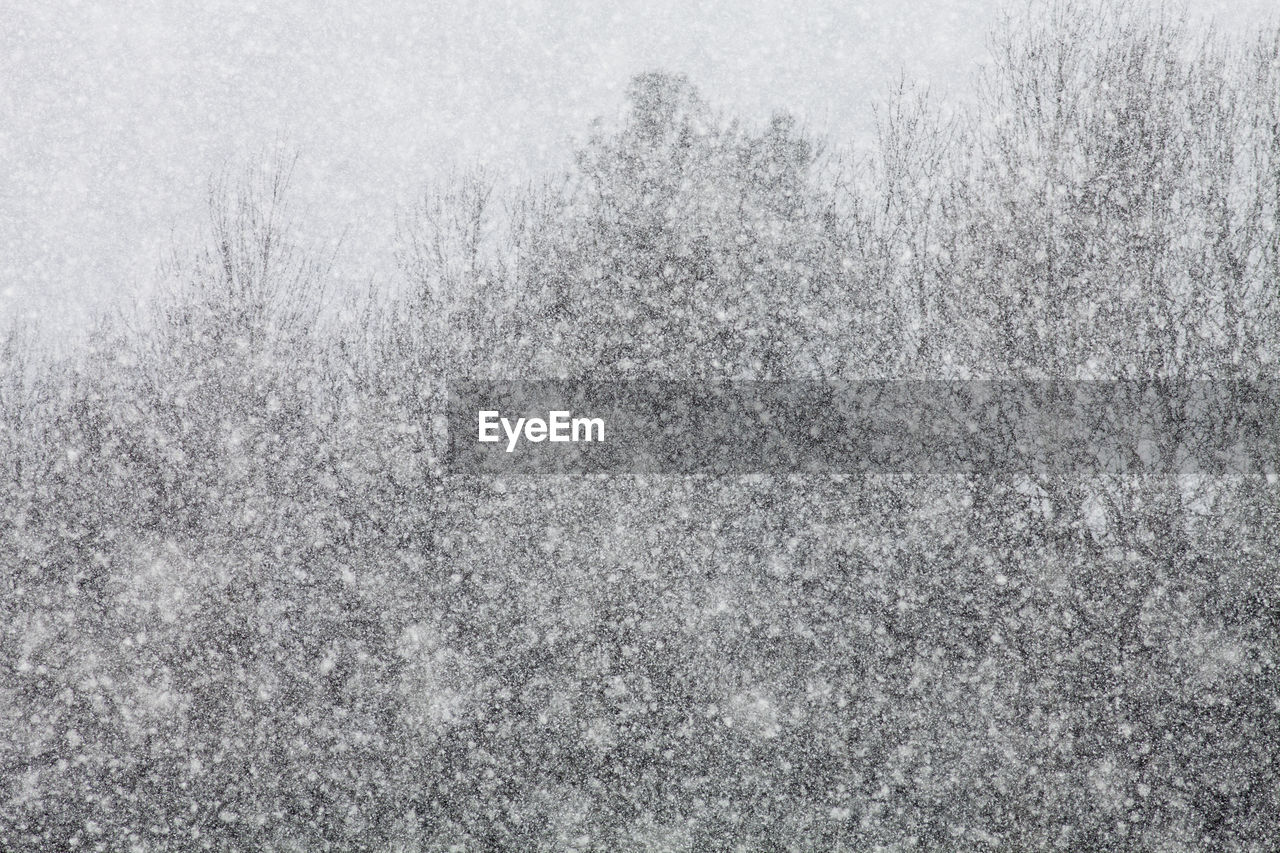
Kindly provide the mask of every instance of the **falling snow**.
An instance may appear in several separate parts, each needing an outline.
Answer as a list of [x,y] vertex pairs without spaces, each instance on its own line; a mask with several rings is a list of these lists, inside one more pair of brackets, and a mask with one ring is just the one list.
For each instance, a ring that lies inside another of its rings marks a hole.
[[[1003,23],[990,41],[995,58],[970,94],[942,101],[906,84],[877,96],[877,138],[864,157],[787,112],[762,118],[713,103],[690,75],[654,70],[617,81],[616,111],[582,126],[565,170],[512,190],[484,165],[433,181],[403,212],[385,260],[395,282],[355,289],[334,273],[330,245],[307,240],[307,211],[289,202],[306,157],[282,153],[212,182],[202,241],[181,247],[136,309],[106,312],[81,343],[58,347],[20,323],[0,331],[0,850],[1274,850],[1280,841],[1280,701],[1276,459],[1239,446],[1233,472],[1173,471],[1179,448],[1134,435],[1135,466],[1005,470],[487,475],[451,470],[444,456],[450,379],[724,380],[971,379],[1255,382],[1275,379],[1280,335],[1280,34],[1215,36],[1139,5],[1047,3]],[[249,53],[269,63],[280,37],[266,32]],[[1247,409],[1220,412],[1228,429]]]

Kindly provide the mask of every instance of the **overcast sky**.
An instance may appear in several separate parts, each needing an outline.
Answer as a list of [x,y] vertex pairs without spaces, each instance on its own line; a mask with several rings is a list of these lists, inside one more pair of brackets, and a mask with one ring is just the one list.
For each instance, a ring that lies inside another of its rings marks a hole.
[[[871,131],[871,105],[900,73],[944,91],[962,92],[986,56],[986,38],[998,5],[984,0],[793,0],[717,3],[664,0],[439,3],[383,2],[67,2],[0,0],[0,289],[0,319],[26,312],[56,331],[81,329],[85,313],[152,281],[162,256],[174,243],[189,244],[202,219],[207,180],[222,167],[244,165],[278,142],[302,152],[293,195],[308,240],[321,246],[346,232],[338,270],[352,279],[393,276],[388,245],[396,213],[434,176],[477,163],[514,180],[561,167],[593,117],[616,114],[629,76],[654,67],[686,72],[713,103],[755,120],[786,108],[836,143],[853,144]],[[1269,18],[1272,0],[1191,3],[1195,15],[1213,14],[1226,29],[1252,28]]]

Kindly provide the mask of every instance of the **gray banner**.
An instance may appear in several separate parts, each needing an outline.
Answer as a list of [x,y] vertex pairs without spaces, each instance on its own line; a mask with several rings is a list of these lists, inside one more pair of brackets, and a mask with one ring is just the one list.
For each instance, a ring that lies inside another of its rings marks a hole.
[[1057,381],[1035,382],[949,381],[764,382],[590,381],[465,381],[450,382],[446,469],[455,473],[615,473],[896,472],[951,470],[1145,471],[1269,473],[1276,467],[1280,417],[1280,381]]

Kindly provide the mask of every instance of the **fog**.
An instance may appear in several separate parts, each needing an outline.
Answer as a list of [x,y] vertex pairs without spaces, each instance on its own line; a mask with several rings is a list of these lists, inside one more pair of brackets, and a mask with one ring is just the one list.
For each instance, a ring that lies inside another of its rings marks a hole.
[[[520,182],[563,165],[593,118],[617,113],[626,83],[637,71],[656,68],[685,72],[713,103],[736,115],[764,120],[773,110],[788,109],[831,143],[856,147],[874,131],[873,104],[899,76],[948,94],[965,88],[987,57],[985,35],[996,20],[999,4],[972,0],[705,3],[661,2],[543,3],[274,2],[264,5],[233,3],[6,3],[0,46],[0,154],[6,166],[0,197],[0,319],[26,317],[60,340],[76,337],[93,311],[146,292],[167,252],[188,245],[202,222],[208,181],[221,170],[239,170],[276,146],[300,153],[293,194],[304,239],[316,247],[338,246],[336,274],[354,284],[395,277],[391,240],[396,214],[431,178],[479,163],[501,181]],[[1212,15],[1227,29],[1254,27],[1270,14],[1267,0],[1192,4],[1192,15]]]

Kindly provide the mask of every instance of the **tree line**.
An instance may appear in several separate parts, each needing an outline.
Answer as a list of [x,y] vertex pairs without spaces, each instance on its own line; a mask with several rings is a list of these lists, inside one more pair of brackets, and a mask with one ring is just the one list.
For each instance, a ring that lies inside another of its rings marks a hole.
[[104,318],[80,352],[44,358],[34,335],[14,330],[0,346],[0,847],[7,849],[716,849],[729,846],[840,849],[1261,849],[1277,834],[1277,493],[1267,478],[1020,474],[479,479],[442,472],[438,420],[448,377],[755,378],[1274,379],[1280,341],[1280,31],[1234,43],[1127,4],[1058,2],[1004,21],[974,99],[951,111],[904,86],[880,109],[876,150],[859,160],[782,113],[759,125],[718,112],[684,76],[656,71],[632,79],[623,120],[596,125],[567,175],[505,193],[481,170],[430,186],[399,226],[400,287],[391,293],[340,293],[322,255],[296,243],[288,202],[289,162],[213,186],[207,244],[164,269],[162,294],[139,315]]

